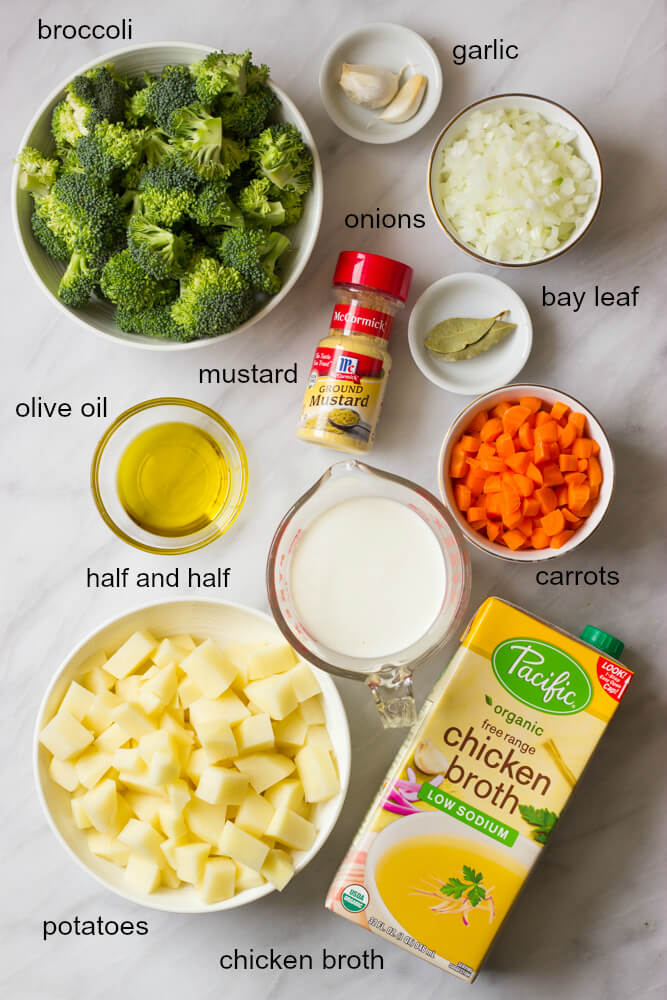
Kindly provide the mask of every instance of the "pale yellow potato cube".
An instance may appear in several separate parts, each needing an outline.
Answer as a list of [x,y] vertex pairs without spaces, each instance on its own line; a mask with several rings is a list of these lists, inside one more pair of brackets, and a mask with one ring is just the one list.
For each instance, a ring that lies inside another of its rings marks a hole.
[[144,683],[148,680],[153,677],[159,672],[159,668],[152,662],[148,667],[143,669],[140,676],[140,681]]
[[[95,695],[99,694],[106,690],[111,690],[115,683],[116,679],[104,669],[101,665],[97,665],[81,674],[81,683]],[[106,662],[106,656],[101,652],[102,662]]]
[[215,805],[193,798],[186,806],[183,814],[186,825],[195,837],[202,841],[212,844],[217,844],[227,818],[227,807],[223,805]]
[[250,788],[240,806],[234,821],[236,825],[247,832],[259,837],[263,836],[272,820],[275,808],[267,800]]
[[149,824],[159,831],[161,828],[160,811],[167,803],[163,796],[144,792],[136,792],[131,790],[125,793],[125,797],[128,805],[135,817]]
[[333,751],[333,746],[326,726],[320,725],[308,726],[305,743],[310,745],[318,747],[328,751]]
[[195,736],[191,729],[187,728],[175,718],[171,711],[166,711],[159,720],[159,731],[166,732],[172,735],[176,742],[181,756],[182,764],[186,760],[195,741]]
[[125,826],[129,820],[133,818],[133,814],[123,794],[124,790],[117,788],[117,805],[116,814],[112,829],[109,832],[111,836],[116,837]]
[[164,860],[161,860],[161,868],[165,867],[164,861],[175,873],[176,865],[176,859],[174,853],[176,847],[184,846],[192,841],[186,835],[180,837],[163,840],[160,846]]
[[150,794],[162,794],[160,789],[158,789],[152,784],[148,778],[148,768],[142,760],[141,767],[131,772],[120,771],[118,775],[118,781],[128,789],[139,792]]
[[174,870],[167,866],[161,869],[161,874],[162,884],[166,887],[172,889],[178,889],[183,884]]
[[172,663],[155,672],[157,673],[149,679],[144,682],[144,689],[157,697],[162,704],[166,705],[174,698],[177,693],[179,680],[176,664]]
[[161,869],[155,861],[142,856],[130,855],[125,870],[125,878],[131,890],[140,895],[153,893],[160,886],[162,877]]
[[294,771],[295,764],[292,760],[278,753],[272,752],[261,752],[237,758],[234,762],[236,768],[248,777],[252,786],[256,792],[260,794],[268,788],[284,778]]
[[121,867],[125,867],[129,859],[129,849],[124,845],[118,842],[114,837],[95,831],[91,831],[88,835],[88,847],[94,855],[101,857]]
[[279,720],[283,719],[298,707],[298,702],[292,685],[284,674],[278,674],[261,680],[253,681],[245,687],[245,693],[247,698],[259,707],[261,711],[270,715],[272,719]]
[[94,731],[97,736],[103,733],[114,721],[111,714],[114,709],[123,703],[121,698],[111,691],[105,690],[96,695],[92,704],[83,721],[86,726]]
[[138,745],[139,754],[148,766],[154,754],[159,751],[163,751],[176,753],[180,747],[173,734],[166,730],[160,729],[150,731],[140,738]]
[[104,669],[118,679],[124,678],[132,673],[148,660],[159,643],[149,631],[138,631],[131,636],[105,663]]
[[128,736],[139,741],[146,734],[151,732],[156,728],[155,723],[150,720],[141,709],[127,703],[123,703],[112,710],[111,715],[112,721],[116,722]]
[[131,699],[149,716],[154,716],[160,713],[164,710],[164,705],[157,695],[142,686],[135,699]]
[[236,755],[236,741],[228,721],[219,718],[213,719],[205,719],[195,710],[195,719],[191,719],[199,740],[202,745],[206,742],[216,741],[226,746],[231,751],[225,755],[231,757]]
[[230,760],[238,754],[238,750],[235,738],[228,723],[204,724],[200,731],[200,736],[208,765]]
[[190,705],[190,722],[195,729],[199,724],[206,722],[226,721],[229,725],[233,726],[249,716],[249,711],[238,696],[232,691],[227,691],[215,700],[205,699],[200,699]]
[[118,771],[141,773],[144,769],[145,765],[139,754],[139,747],[120,747],[112,754],[112,767]]
[[87,792],[82,796],[80,801],[81,807],[93,826],[98,832],[110,834],[114,834],[118,807],[117,787],[114,780],[107,778],[98,785]]
[[238,674],[232,685],[240,691],[244,685],[248,683],[249,678],[248,674],[250,657],[257,650],[266,645],[265,643],[251,643],[233,642],[224,647],[224,651],[228,658],[233,664],[237,668]]
[[173,751],[156,751],[151,758],[150,764],[148,766],[147,779],[149,783],[156,787],[163,787],[172,783],[178,779],[180,775],[180,762],[177,754]]
[[[153,661],[158,667],[162,668],[172,664],[179,665],[185,657],[195,649],[195,644],[191,637],[187,636],[185,637],[169,637],[162,640],[153,656]],[[189,638],[190,642],[186,642]]]
[[237,669],[213,640],[207,639],[181,662],[180,667],[202,692],[205,698],[212,699],[216,698],[224,692],[231,684],[237,673]]
[[83,830],[88,829],[92,827],[92,823],[86,812],[82,803],[82,795],[71,799],[71,807],[73,819],[75,824],[78,829]]
[[75,681],[72,681],[60,705],[59,711],[66,711],[79,721],[83,721],[95,698],[93,693]]
[[202,693],[196,684],[187,676],[178,684],[177,694],[178,702],[181,708],[187,709],[196,701],[202,698]]
[[161,845],[164,839],[152,825],[145,821],[131,818],[118,835],[118,840],[129,848],[132,854],[160,865],[162,861]]
[[205,767],[202,773],[195,793],[198,798],[215,805],[240,805],[248,789],[248,777],[235,770],[215,765]]
[[236,740],[239,754],[268,750],[273,748],[275,744],[275,738],[270,716],[266,713],[259,713],[242,720],[235,729]]
[[269,851],[269,847],[260,840],[236,826],[234,822],[226,821],[218,845],[221,852],[239,864],[243,864],[255,871],[260,871]]
[[283,673],[293,668],[298,661],[295,653],[287,643],[263,646],[251,654],[248,660],[248,680],[252,681]]
[[278,849],[271,849],[261,869],[261,875],[277,889],[280,891],[284,888],[293,876],[295,872],[294,865],[291,856],[285,851]]
[[203,877],[206,863],[210,850],[210,845],[206,843],[190,843],[183,846],[174,847],[173,852],[175,863],[175,869],[178,876],[182,881],[195,885],[201,882]]
[[298,850],[309,850],[315,841],[317,832],[315,826],[307,820],[288,808],[282,807],[276,810],[266,830],[267,836],[272,837],[290,848]]
[[295,762],[298,774],[304,789],[305,800],[310,803],[326,801],[336,795],[340,788],[339,780],[333,761],[329,752],[321,748],[306,744],[296,755]]
[[59,711],[49,723],[42,729],[39,740],[58,760],[67,760],[80,754],[93,740],[93,733],[88,729],[77,719],[67,711]]
[[137,675],[131,675],[116,682],[115,688],[115,692],[124,702],[136,702],[140,693],[142,682],[142,678]]
[[113,753],[128,742],[129,738],[117,723],[113,723],[98,736],[94,743],[94,748],[103,752]]
[[235,893],[236,867],[231,859],[220,857],[206,859],[203,877],[198,886],[199,894],[204,903],[213,904],[232,897]]
[[159,823],[162,831],[168,839],[174,839],[187,834],[187,827],[183,812],[178,810],[172,803],[165,803],[160,806],[159,811]]
[[62,761],[53,756],[49,765],[49,773],[52,779],[59,785],[70,792],[74,792],[77,788],[79,784],[79,780],[75,765],[70,761]]
[[208,765],[205,752],[202,748],[196,748],[191,754],[185,768],[185,772],[195,786],[199,781],[203,772]]
[[279,782],[265,791],[264,797],[273,805],[274,809],[287,808],[302,815],[310,808],[306,805],[304,798],[303,786],[298,778],[289,778]]
[[276,744],[279,750],[289,756],[293,756],[306,742],[307,727],[299,710],[298,708],[283,720],[273,722],[273,728]]
[[105,652],[102,650],[98,650],[98,651],[88,656],[79,667],[79,671],[82,676],[87,674],[99,668],[103,668],[108,659]]
[[186,781],[181,778],[168,787],[167,792],[169,800],[179,812],[182,812],[191,800],[191,791]]
[[305,663],[301,662],[288,671],[287,677],[293,686],[297,698],[299,702],[303,702],[317,696],[321,693],[321,688],[318,680],[310,666]]
[[236,867],[236,878],[235,887],[237,894],[250,889],[257,888],[264,884],[265,880],[261,874],[246,866],[237,864]]
[[300,702],[300,710],[305,722],[308,726],[315,725],[324,725],[326,722],[321,696],[316,696]]
[[112,754],[98,751],[91,749],[80,756],[75,763],[75,767],[80,784],[89,789],[93,788],[104,776],[112,765]]

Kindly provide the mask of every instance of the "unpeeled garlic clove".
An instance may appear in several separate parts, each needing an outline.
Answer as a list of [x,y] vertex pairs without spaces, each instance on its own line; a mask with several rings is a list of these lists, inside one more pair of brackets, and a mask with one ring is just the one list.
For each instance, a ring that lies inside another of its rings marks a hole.
[[427,83],[427,78],[420,74],[415,74],[405,82],[391,102],[378,117],[384,121],[392,123],[402,123],[412,118],[419,109],[423,100]]
[[349,100],[361,106],[371,109],[383,108],[391,102],[398,90],[401,73],[396,73],[384,68],[365,65],[345,64],[344,62],[339,80],[339,84]]
[[414,754],[414,763],[421,772],[429,775],[444,774],[448,768],[449,762],[444,756],[438,748],[434,746],[431,740],[424,740],[419,743]]

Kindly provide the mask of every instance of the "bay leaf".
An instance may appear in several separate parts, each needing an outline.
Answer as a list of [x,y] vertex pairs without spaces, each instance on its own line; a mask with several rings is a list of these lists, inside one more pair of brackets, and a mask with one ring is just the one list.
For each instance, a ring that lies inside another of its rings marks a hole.
[[439,360],[450,362],[465,360],[475,357],[485,352],[497,344],[514,329],[516,329],[516,324],[509,323],[501,321],[496,321],[486,335],[474,343],[459,351],[438,355]]
[[501,319],[508,312],[505,310],[495,316],[483,319],[474,318],[452,317],[442,321],[434,326],[430,331],[425,341],[426,348],[434,353],[441,354],[455,353],[478,341],[490,332],[495,322]]

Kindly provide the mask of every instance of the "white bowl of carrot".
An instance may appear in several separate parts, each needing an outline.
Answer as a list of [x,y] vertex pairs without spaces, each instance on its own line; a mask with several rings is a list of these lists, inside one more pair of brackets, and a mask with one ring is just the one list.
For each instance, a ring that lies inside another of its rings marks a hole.
[[613,454],[603,428],[593,414],[577,400],[556,389],[529,383],[506,386],[478,397],[458,415],[445,436],[439,459],[439,479],[441,495],[468,540],[480,550],[512,561],[537,562],[571,552],[595,531],[607,512],[613,491],[615,475]]

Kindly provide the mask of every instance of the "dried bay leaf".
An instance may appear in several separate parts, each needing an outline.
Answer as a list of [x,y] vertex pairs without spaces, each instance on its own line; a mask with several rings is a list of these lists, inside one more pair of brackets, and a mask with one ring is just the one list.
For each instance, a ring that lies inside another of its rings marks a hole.
[[474,343],[459,351],[445,354],[438,354],[439,360],[450,362],[465,360],[475,357],[485,352],[497,344],[514,329],[516,329],[516,324],[509,323],[501,321],[496,321],[486,335]]
[[425,341],[425,345],[427,349],[439,355],[456,353],[477,342],[490,332],[495,323],[501,319],[509,310],[504,310],[495,316],[485,319],[454,317],[442,321],[434,326],[429,333]]

